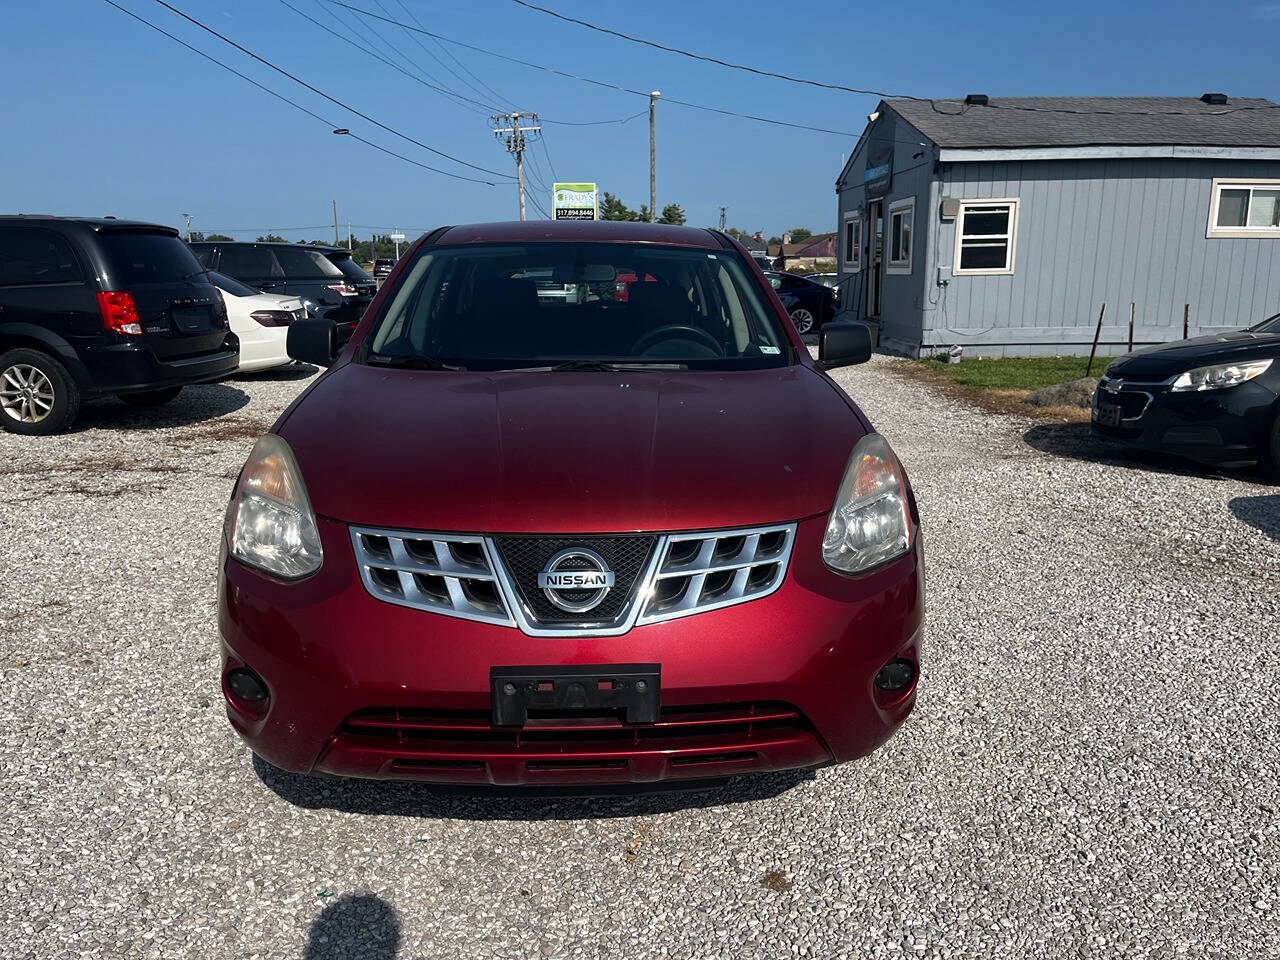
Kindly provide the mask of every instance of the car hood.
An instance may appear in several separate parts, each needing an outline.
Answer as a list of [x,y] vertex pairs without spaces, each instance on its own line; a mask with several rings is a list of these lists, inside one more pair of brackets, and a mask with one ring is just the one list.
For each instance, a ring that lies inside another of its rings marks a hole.
[[316,513],[346,522],[441,532],[607,533],[712,528],[786,521],[829,511],[853,445],[866,432],[861,418],[827,378],[805,366],[751,372],[521,372],[465,373],[392,369],[349,363],[327,373],[276,428],[294,450]]
[[1256,333],[1243,330],[1146,347],[1119,358],[1108,367],[1106,373],[1108,377],[1132,380],[1155,381],[1167,379],[1187,370],[1216,363],[1225,363],[1255,359],[1280,357],[1280,333]]

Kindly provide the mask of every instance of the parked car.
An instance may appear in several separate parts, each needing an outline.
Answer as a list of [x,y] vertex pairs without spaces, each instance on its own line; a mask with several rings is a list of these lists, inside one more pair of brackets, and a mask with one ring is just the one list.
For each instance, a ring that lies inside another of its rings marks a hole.
[[839,277],[838,273],[819,272],[815,273],[804,274],[804,278],[824,285],[834,290],[838,289]]
[[389,276],[397,261],[395,258],[375,258],[372,265],[372,275],[376,283],[380,286],[383,281]]
[[308,313],[300,298],[263,293],[217,271],[208,271],[208,277],[221,293],[227,311],[231,329],[239,337],[240,349],[239,372],[251,372],[268,369],[292,362],[286,350],[287,328],[295,320],[305,318]]
[[239,347],[217,289],[172,227],[120,220],[0,215],[0,427],[21,434],[53,434],[72,425],[83,400],[114,394],[134,406],[156,406],[176,397],[184,385],[220,379],[236,371]]
[[1280,475],[1280,317],[1279,313],[1246,330],[1201,337],[1136,350],[1108,365],[1095,392],[1092,418],[1094,431],[1140,448],[1179,455],[1197,461],[1224,466],[1244,465],[1263,462]]
[[323,255],[339,269],[347,283],[354,289],[356,300],[349,301],[352,305],[361,300],[366,307],[376,293],[378,285],[375,279],[354,261],[351,251],[341,248],[322,248]]
[[[919,517],[907,477],[889,445],[823,370],[870,357],[870,334],[862,324],[832,323],[823,330],[820,367],[730,237],[708,230],[641,223],[547,222],[445,227],[415,242],[392,288],[335,360],[333,323],[307,319],[290,325],[289,350],[294,359],[331,365],[250,453],[226,513],[218,592],[222,682],[229,721],[260,757],[288,771],[478,784],[630,783],[818,766],[868,754],[891,735],[914,705],[924,607]],[[628,301],[541,299],[533,279],[546,271],[563,283],[606,290],[622,272],[656,279],[631,285]]]
[[836,310],[836,298],[833,290],[825,285],[795,274],[770,271],[766,276],[781,300],[798,332],[802,334],[812,334],[834,317]]
[[750,255],[762,271],[769,272],[775,270],[774,260],[762,251],[751,251]]
[[375,284],[360,270],[368,284],[358,284],[358,278],[349,276],[340,265],[344,261],[350,263],[350,252],[342,248],[274,242],[225,242],[209,241],[190,244],[201,264],[264,292],[299,297],[315,312],[329,317],[338,325],[340,339],[349,336],[373,296]]

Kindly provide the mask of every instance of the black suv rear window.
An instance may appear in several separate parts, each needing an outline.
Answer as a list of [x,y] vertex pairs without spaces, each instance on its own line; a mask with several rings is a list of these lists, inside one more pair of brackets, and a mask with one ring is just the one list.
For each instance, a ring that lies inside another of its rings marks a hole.
[[330,261],[336,265],[346,279],[358,281],[368,281],[372,279],[352,258],[348,256],[342,257],[329,257]]
[[342,278],[342,272],[320,252],[300,246],[292,247],[282,245],[274,247],[274,252],[287,278]]
[[154,233],[125,233],[109,232],[100,235],[99,241],[106,258],[110,275],[109,280],[114,285],[178,282],[205,271],[188,247],[176,236]]

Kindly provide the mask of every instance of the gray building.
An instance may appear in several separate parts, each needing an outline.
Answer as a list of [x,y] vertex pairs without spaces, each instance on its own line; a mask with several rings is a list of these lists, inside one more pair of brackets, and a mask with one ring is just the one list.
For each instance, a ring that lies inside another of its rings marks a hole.
[[1182,338],[1185,310],[1191,336],[1242,327],[1280,311],[1280,107],[1269,101],[1208,94],[1200,98],[989,98],[974,94],[962,100],[885,99],[878,106],[837,182],[843,318],[872,322],[883,346],[917,356],[960,343],[968,356],[1087,353],[1104,302],[1101,354],[1126,351],[1133,303],[1135,345]]

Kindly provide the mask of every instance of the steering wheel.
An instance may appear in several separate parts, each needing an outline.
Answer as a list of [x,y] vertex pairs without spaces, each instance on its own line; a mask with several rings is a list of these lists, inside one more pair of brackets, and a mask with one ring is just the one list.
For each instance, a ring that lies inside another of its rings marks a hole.
[[693,339],[712,349],[717,357],[723,356],[723,347],[706,331],[690,324],[668,324],[649,331],[641,336],[631,348],[633,353],[644,354],[646,350],[661,340],[676,339]]

